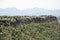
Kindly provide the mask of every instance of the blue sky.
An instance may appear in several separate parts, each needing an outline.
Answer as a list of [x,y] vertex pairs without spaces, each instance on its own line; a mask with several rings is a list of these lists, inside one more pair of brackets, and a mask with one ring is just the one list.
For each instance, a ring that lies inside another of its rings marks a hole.
[[60,9],[60,0],[0,0],[0,8],[4,8],[15,7],[18,9],[28,9],[36,7],[40,8],[49,9]]

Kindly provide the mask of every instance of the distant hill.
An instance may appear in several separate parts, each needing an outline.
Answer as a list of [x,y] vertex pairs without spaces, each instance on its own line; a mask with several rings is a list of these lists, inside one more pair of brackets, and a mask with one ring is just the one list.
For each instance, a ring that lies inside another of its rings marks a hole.
[[39,8],[34,8],[30,9],[20,10],[16,8],[11,8],[1,9],[0,7],[0,16],[3,15],[12,16],[16,16],[17,15],[22,16],[26,15],[30,16],[34,15],[33,16],[46,15],[51,15],[60,16],[60,9],[50,10]]
[[57,18],[60,22],[60,17],[58,17]]

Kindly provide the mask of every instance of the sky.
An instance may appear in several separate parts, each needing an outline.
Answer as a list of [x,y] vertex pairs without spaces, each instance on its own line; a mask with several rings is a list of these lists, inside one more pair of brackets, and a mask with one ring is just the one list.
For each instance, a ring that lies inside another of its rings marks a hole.
[[7,8],[14,7],[18,9],[27,9],[36,7],[40,8],[49,9],[60,9],[60,0],[0,0],[0,8]]

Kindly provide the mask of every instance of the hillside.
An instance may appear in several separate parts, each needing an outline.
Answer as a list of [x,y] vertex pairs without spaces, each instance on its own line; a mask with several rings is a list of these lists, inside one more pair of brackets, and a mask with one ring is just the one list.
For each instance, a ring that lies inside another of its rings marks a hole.
[[[60,23],[58,23],[56,17],[54,16],[36,16],[38,17],[34,16],[0,16],[0,40],[60,40]],[[47,22],[46,19],[46,18],[48,18]],[[41,19],[44,19],[42,22]],[[35,19],[32,21],[30,20]],[[27,21],[28,20],[30,21]],[[48,21],[49,20],[51,21]]]
[[18,28],[11,27],[7,27],[1,26],[0,29],[0,40],[60,40],[60,24],[55,23],[51,22],[52,23],[35,23],[27,24],[23,24],[17,27]]

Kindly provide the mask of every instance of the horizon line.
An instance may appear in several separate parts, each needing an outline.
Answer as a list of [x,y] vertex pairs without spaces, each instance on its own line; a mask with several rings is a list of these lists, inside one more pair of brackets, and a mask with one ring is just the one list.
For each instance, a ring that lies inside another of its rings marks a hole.
[[41,9],[52,10],[60,10],[60,9],[56,8],[58,9],[54,8],[56,9],[51,9],[41,8],[37,7],[29,8],[21,9],[14,7],[9,7],[5,8],[0,8],[1,9],[9,9],[7,8],[14,9],[22,10],[31,9],[36,9],[34,8]]

